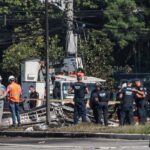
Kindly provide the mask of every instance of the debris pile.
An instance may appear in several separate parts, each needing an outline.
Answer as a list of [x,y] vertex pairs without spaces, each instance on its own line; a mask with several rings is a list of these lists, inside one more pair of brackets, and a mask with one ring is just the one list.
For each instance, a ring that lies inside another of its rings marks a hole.
[[[52,102],[54,103],[50,103],[50,113],[51,119],[50,117],[51,124],[50,122],[50,127],[61,127],[68,126],[72,124],[73,124],[73,115],[74,109],[72,104],[69,104],[65,105],[60,102],[61,103]],[[45,125],[43,128],[43,124],[41,127],[39,124],[42,124],[46,122],[46,106],[42,106],[37,108],[36,108],[26,112],[21,113],[21,122],[22,126],[31,125],[31,126],[34,125],[34,126],[37,125],[37,128],[40,130],[46,130],[47,127]],[[12,120],[10,116],[6,118],[4,118],[2,120],[2,126],[8,126],[12,125]],[[87,118],[88,122],[94,122],[94,119],[91,108],[90,110],[89,108],[87,111]],[[109,123],[111,126],[115,126],[117,125],[115,122],[109,121]]]

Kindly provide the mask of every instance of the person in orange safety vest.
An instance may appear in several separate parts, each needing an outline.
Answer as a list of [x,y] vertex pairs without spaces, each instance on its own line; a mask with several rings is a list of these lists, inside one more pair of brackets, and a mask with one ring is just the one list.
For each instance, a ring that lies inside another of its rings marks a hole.
[[22,90],[20,85],[15,82],[15,77],[13,76],[9,76],[9,80],[8,78],[10,84],[8,85],[7,90],[9,104],[9,108],[12,116],[13,127],[16,127],[16,119],[17,117],[18,127],[21,125],[20,118],[19,107],[20,99],[22,94]]

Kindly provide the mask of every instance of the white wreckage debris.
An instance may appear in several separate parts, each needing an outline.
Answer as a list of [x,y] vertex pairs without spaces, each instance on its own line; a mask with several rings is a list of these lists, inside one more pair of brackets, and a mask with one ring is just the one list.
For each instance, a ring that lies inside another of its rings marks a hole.
[[[52,102],[51,104],[50,102],[50,117],[51,115],[50,121],[51,119],[50,127],[59,127],[68,126],[72,124],[73,124],[73,115],[74,109],[72,104],[65,105],[61,103]],[[26,112],[22,112],[21,115],[21,122],[22,126],[29,125],[36,125],[37,123],[37,128],[39,128],[39,130],[46,130],[46,125],[45,127],[38,124],[40,124],[45,123],[46,119],[46,106],[42,106],[37,108],[36,108]],[[11,116],[7,116],[9,117],[4,117],[2,120],[1,126],[10,126],[12,125],[12,121]],[[87,121],[90,122],[94,122],[94,118],[91,109],[87,109]],[[109,121],[109,125],[112,126],[117,126],[118,123],[111,121]],[[81,121],[81,120],[82,119],[78,120]]]

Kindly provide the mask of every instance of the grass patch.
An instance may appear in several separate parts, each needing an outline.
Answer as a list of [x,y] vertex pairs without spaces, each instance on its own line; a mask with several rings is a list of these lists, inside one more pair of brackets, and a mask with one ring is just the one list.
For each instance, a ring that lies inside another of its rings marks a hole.
[[130,126],[116,127],[106,127],[89,123],[87,124],[88,123],[84,123],[77,125],[68,127],[56,128],[49,128],[49,131],[56,132],[72,132],[89,133],[119,133],[136,134],[150,134],[150,125],[146,125],[142,126],[141,125],[137,126],[138,125],[134,126]]
[[[53,132],[69,132],[67,133],[71,132],[86,133],[117,133],[134,134],[150,134],[150,124],[144,125],[143,126],[139,125],[131,126],[115,127],[107,127],[94,124],[90,123],[81,123],[81,124],[69,126],[69,127],[54,128],[50,128],[49,126],[48,131]],[[27,127],[21,127],[17,128],[8,128],[0,129],[0,131],[25,131],[26,128],[29,128]]]

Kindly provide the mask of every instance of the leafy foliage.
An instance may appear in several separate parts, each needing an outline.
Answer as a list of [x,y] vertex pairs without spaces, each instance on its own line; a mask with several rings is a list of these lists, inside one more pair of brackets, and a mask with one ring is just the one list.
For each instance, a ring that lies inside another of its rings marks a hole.
[[[46,51],[44,49],[44,38],[39,36],[33,40],[29,40],[26,42],[22,42],[18,44],[15,44],[9,47],[5,52],[3,56],[3,61],[2,65],[5,70],[18,76],[19,74],[20,76],[20,64],[22,60],[27,59],[31,57],[37,57],[43,59],[44,59],[46,55]],[[59,46],[60,38],[59,40],[58,36],[55,36],[49,39],[49,57],[51,62],[55,62],[57,60],[62,58],[63,56],[63,48]]]
[[[0,8],[0,14],[5,14],[6,16],[6,25],[1,27],[1,29],[5,28],[10,25],[11,16],[14,19],[15,25],[11,25],[12,39],[12,46],[8,47],[5,51],[3,55],[3,60],[2,64],[3,70],[4,68],[6,72],[10,72],[16,74],[17,76],[20,75],[20,62],[24,59],[31,57],[39,57],[44,60],[46,55],[44,38],[45,32],[45,16],[45,9],[44,4],[39,1],[35,0],[24,0],[26,1],[18,0],[5,0],[5,2],[1,2],[3,0],[0,0],[0,3],[4,5],[4,7]],[[57,36],[59,35],[53,34],[55,35],[51,35],[49,41],[50,61],[55,61],[58,59],[62,58],[63,54],[63,49],[61,45],[60,46],[61,39]],[[53,9],[53,8],[49,6],[49,16],[53,19],[57,19],[58,17],[59,19],[62,14],[57,9],[57,11]]]
[[[77,10],[79,15],[81,10],[82,16],[75,16],[75,24],[83,29],[83,23],[85,33],[79,32],[81,39],[80,48],[79,52],[84,57],[85,67],[87,74],[105,78],[116,71],[132,72],[133,71],[149,71],[150,47],[150,9],[150,0],[85,0],[75,0],[75,15]],[[3,68],[10,72],[13,72],[19,74],[19,64],[22,59],[32,56],[38,56],[44,59],[45,55],[44,37],[45,31],[44,4],[37,0],[0,0],[0,23],[0,30],[2,31],[0,35],[0,43],[10,42],[12,36],[12,45],[7,45],[1,49],[0,53],[2,53],[4,49],[3,64]],[[50,31],[49,33],[50,37],[49,41],[50,45],[49,49],[50,53],[50,60],[53,62],[58,61],[63,58],[65,42],[64,33],[65,20],[64,13],[60,11],[55,7],[49,5],[49,24]],[[19,53],[22,51],[23,56]],[[83,14],[88,11],[88,14]],[[92,15],[89,15],[91,11]],[[7,36],[8,32],[10,36]]]
[[83,9],[89,8],[94,9],[98,8],[98,3],[100,3],[100,0],[75,0],[75,4],[76,4],[78,8]]
[[3,69],[6,71],[16,75],[17,77],[20,73],[20,62],[24,59],[26,59],[32,57],[39,57],[40,55],[41,54],[32,47],[30,45],[29,47],[27,43],[18,43],[20,44],[13,45],[8,48],[5,52],[3,56]]
[[109,35],[113,37],[113,41],[117,42],[121,49],[125,48],[130,42],[136,41],[137,38],[139,34],[140,29],[144,28],[145,27],[145,23],[141,20],[139,18],[137,14],[138,12],[136,4],[134,0],[106,0],[108,5],[105,10],[104,13],[104,14],[107,19],[104,30],[106,30],[109,34]]
[[49,52],[49,56],[51,57],[49,57],[51,62],[55,62],[62,59],[63,57],[64,59],[64,53],[63,48],[60,44],[60,40],[58,36],[57,35],[51,38],[50,39],[49,44],[50,42]]
[[93,31],[89,33],[89,38],[87,42],[82,42],[80,46],[81,53],[83,53],[83,55],[85,62],[85,67],[87,74],[98,77],[107,78],[111,75],[112,71],[113,59],[112,55],[113,47],[112,47],[113,45],[110,40],[106,37],[106,35],[101,32],[97,31]]

